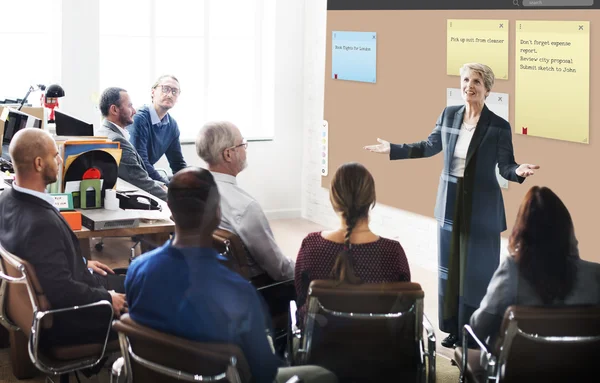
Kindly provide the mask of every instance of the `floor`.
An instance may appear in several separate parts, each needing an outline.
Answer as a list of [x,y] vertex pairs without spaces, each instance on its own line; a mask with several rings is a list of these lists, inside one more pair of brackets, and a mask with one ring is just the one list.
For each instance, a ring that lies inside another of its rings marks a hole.
[[[419,283],[425,292],[424,312],[436,331],[437,348],[436,367],[438,372],[437,377],[437,382],[458,382],[458,369],[450,364],[450,358],[453,350],[440,346],[440,340],[447,335],[437,330],[437,281],[435,273],[427,269],[419,267],[415,262],[410,260],[410,254],[407,254],[411,270],[412,281]],[[309,232],[327,229],[317,224],[303,219],[289,219],[287,220],[275,220],[271,222],[272,229],[276,239],[282,250],[289,257],[295,259],[302,240]],[[130,249],[133,244],[128,238],[105,238],[102,252],[95,251],[94,246],[100,239],[92,239],[92,258],[105,263],[112,268],[119,267],[126,267],[128,263],[128,258],[131,253]],[[0,382],[44,382],[44,378],[40,376],[30,380],[15,380],[11,373],[8,349],[0,350]],[[80,382],[108,382],[110,377],[107,369],[98,375],[89,379],[82,377]],[[139,255],[139,247],[135,250]]]

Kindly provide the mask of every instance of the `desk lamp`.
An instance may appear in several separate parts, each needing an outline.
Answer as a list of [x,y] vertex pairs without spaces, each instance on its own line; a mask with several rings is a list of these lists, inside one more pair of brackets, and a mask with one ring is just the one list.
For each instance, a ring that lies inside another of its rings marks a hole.
[[36,84],[38,85],[34,86],[33,85],[29,87],[28,91],[23,99],[21,100],[20,105],[18,109],[20,111],[24,105],[27,101],[28,97],[29,96],[31,92],[38,90],[44,91],[46,88],[46,86],[42,84]]
[[58,102],[58,98],[65,96],[65,92],[61,86],[57,84],[53,84],[48,86],[46,92],[42,97],[42,104],[47,108],[51,109],[48,122],[53,124],[55,115],[54,113],[54,109],[59,106]]

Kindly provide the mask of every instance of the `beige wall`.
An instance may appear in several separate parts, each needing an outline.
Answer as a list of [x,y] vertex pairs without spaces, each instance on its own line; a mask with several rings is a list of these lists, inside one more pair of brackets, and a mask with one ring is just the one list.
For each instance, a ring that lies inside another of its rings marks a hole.
[[[510,94],[510,124],[514,125],[514,77],[515,61],[514,28],[516,19],[545,20],[591,20],[590,55],[590,145],[541,138],[513,135],[515,158],[518,163],[528,162],[542,165],[540,171],[521,185],[510,182],[508,191],[503,189],[508,229],[502,236],[507,236],[512,228],[520,202],[531,186],[538,185],[548,186],[557,193],[569,209],[574,220],[582,258],[600,262],[600,251],[596,250],[595,241],[596,217],[600,215],[600,204],[595,200],[597,180],[595,168],[600,162],[600,144],[595,142],[595,133],[600,132],[600,108],[594,108],[594,100],[600,99],[600,83],[596,71],[600,62],[600,30],[593,22],[600,24],[600,11],[565,10],[560,12],[539,10],[535,12],[497,11],[327,11],[324,119],[329,121],[329,176],[322,178],[322,187],[328,187],[332,173],[341,164],[348,161],[357,161],[366,165],[375,177],[378,202],[432,218],[439,175],[442,168],[442,155],[427,159],[396,161],[390,161],[384,156],[366,152],[361,148],[367,144],[374,144],[377,136],[396,143],[421,141],[432,131],[436,120],[446,103],[446,88],[459,86],[459,77],[446,75],[446,19],[509,19],[509,80],[497,80],[493,91]],[[376,31],[378,35],[377,56],[377,84],[331,80],[331,32],[334,30]]]

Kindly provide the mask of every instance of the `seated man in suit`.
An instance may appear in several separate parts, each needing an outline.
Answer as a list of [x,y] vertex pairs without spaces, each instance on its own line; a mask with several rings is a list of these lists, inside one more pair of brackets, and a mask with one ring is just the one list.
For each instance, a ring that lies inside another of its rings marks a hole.
[[[0,196],[0,242],[8,251],[29,262],[34,268],[40,284],[48,299],[52,309],[81,305],[106,300],[112,303],[114,314],[118,317],[122,311],[126,311],[123,290],[124,277],[113,275],[113,271],[104,264],[94,261],[86,261],[82,256],[79,242],[72,230],[54,205],[53,197],[45,192],[46,186],[57,180],[58,168],[62,162],[56,143],[48,132],[34,128],[26,128],[18,132],[12,139],[9,149],[15,171],[15,178],[11,189],[7,188]],[[77,317],[56,316],[51,329],[42,333],[42,343],[56,345],[101,342],[105,339],[108,324],[105,318],[97,316],[99,312],[82,310]],[[121,292],[115,292],[120,287]],[[88,268],[93,269],[93,274]]]
[[162,200],[166,200],[166,192],[167,188],[162,182],[151,179],[149,175],[142,159],[128,139],[129,132],[124,128],[132,123],[132,118],[135,113],[134,109],[127,91],[121,88],[113,87],[104,90],[100,98],[100,109],[104,119],[102,126],[95,134],[108,137],[112,141],[119,142],[122,150],[122,155],[119,166],[118,176],[122,179]]
[[140,324],[193,341],[236,344],[241,348],[248,362],[254,382],[273,382],[276,377],[279,382],[296,374],[306,381],[336,381],[330,372],[319,367],[309,366],[282,368],[283,362],[274,354],[268,334],[272,332],[270,321],[264,312],[264,303],[255,288],[240,276],[221,263],[222,258],[212,246],[212,234],[220,222],[220,198],[215,179],[208,170],[189,166],[175,174],[170,183],[167,200],[175,225],[174,238],[158,248],[135,259],[130,266],[125,283],[126,293],[131,318]]
[[239,129],[232,122],[211,122],[204,125],[198,135],[196,142],[197,153],[207,164],[215,179],[221,195],[221,227],[238,235],[246,247],[249,253],[249,264],[251,272],[251,278],[266,272],[275,282],[294,278],[294,261],[285,256],[277,245],[268,221],[262,209],[257,201],[237,185],[236,177],[246,166],[246,152],[247,142],[243,139]]

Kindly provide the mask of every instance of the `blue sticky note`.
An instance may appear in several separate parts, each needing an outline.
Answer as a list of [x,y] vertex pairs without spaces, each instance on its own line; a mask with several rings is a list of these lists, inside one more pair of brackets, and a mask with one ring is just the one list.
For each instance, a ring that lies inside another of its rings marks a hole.
[[332,31],[332,79],[337,80],[344,80],[373,83],[376,83],[376,56],[377,36],[375,32]]

